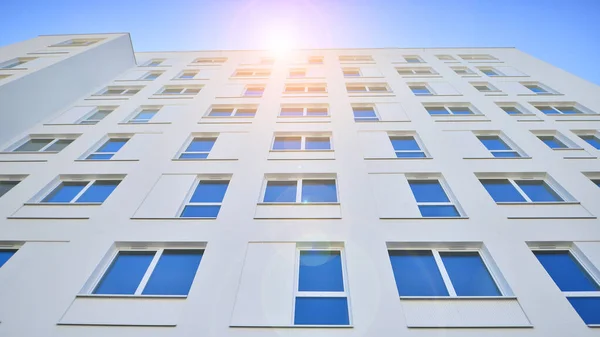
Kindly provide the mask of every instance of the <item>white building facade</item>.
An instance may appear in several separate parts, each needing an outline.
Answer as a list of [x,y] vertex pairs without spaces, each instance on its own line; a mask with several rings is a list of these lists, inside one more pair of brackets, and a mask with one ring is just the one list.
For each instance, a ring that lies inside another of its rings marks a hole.
[[152,337],[183,336],[453,336],[599,336],[600,317],[600,88],[513,48],[369,49],[299,50],[276,54],[266,51],[133,52],[128,34],[43,36],[0,49],[0,336],[148,336]]

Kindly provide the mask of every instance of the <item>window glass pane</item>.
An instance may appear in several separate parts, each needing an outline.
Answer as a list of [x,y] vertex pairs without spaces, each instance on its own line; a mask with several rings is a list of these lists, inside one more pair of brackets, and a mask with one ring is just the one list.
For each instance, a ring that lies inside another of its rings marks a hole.
[[164,250],[144,289],[143,294],[152,295],[187,295],[194,279],[197,269],[202,257],[203,250]]
[[458,115],[469,115],[474,113],[469,109],[470,108],[465,107],[450,107],[449,109],[453,114]]
[[492,151],[492,155],[495,157],[500,158],[510,158],[521,157],[519,153],[515,151],[503,152],[496,152]]
[[543,181],[539,180],[532,181],[520,180],[519,181],[515,181],[524,192],[533,202],[556,201],[563,201],[561,197]]
[[561,291],[599,291],[600,287],[576,260],[568,250],[555,250],[551,251],[534,251],[535,255],[550,276],[554,281]]
[[30,139],[24,144],[13,150],[13,151],[17,152],[26,151],[38,151],[50,143],[54,139]]
[[428,88],[424,86],[411,86],[410,88],[414,94],[430,94],[430,92]]
[[153,110],[144,110],[139,113],[132,119],[137,120],[142,120],[147,121],[153,118],[157,111]]
[[484,180],[480,180],[484,187],[493,199],[497,202],[526,202],[525,198],[524,198],[510,182],[509,180],[505,179],[486,179]]
[[307,115],[310,116],[327,116],[328,114],[328,109],[324,107],[320,108],[307,108]]
[[390,137],[390,140],[393,146],[394,150],[398,151],[403,150],[420,150],[420,148],[413,136],[407,136],[405,137]]
[[373,108],[371,107],[356,107],[354,108],[353,109],[354,117],[357,118],[362,118],[377,117],[375,112]]
[[256,113],[256,109],[237,109],[235,116],[242,117],[254,117]]
[[10,249],[0,249],[0,267],[2,267],[14,254],[18,250]]
[[331,148],[330,143],[330,138],[328,137],[306,137],[305,148],[308,150],[328,150]]
[[558,114],[560,113],[552,108],[553,107],[547,106],[536,106],[537,109],[541,111],[545,114]]
[[56,142],[55,142],[43,151],[46,152],[59,152],[71,143],[74,141],[71,139],[63,139]]
[[525,85],[528,89],[535,93],[547,93],[547,91],[539,86],[535,85]]
[[511,149],[500,137],[496,136],[478,136],[479,139],[484,145],[488,150],[509,150]]
[[446,115],[450,113],[443,107],[426,107],[426,109],[430,115]]
[[180,217],[204,218],[216,218],[220,210],[220,206],[216,205],[209,206],[207,205],[189,205],[184,207],[184,209]]
[[262,96],[264,89],[262,88],[248,88],[245,93],[246,96]]
[[87,182],[61,182],[59,186],[43,199],[42,202],[70,202],[76,195],[80,193],[83,188],[89,183]]
[[511,115],[515,115],[522,114],[517,108],[513,107],[502,107],[502,108],[507,114]]
[[110,153],[108,154],[92,154],[90,155],[85,159],[90,160],[108,160],[112,158],[114,154]]
[[225,108],[214,108],[210,111],[209,116],[217,116],[222,117],[229,116],[233,113],[233,109]]
[[558,148],[567,148],[567,146],[555,137],[553,136],[538,136],[538,138],[544,142],[547,146],[553,149]]
[[205,159],[208,157],[208,153],[182,153],[179,158],[182,159]]
[[298,289],[300,291],[344,291],[341,255],[340,251],[321,251],[317,250],[313,251],[305,250],[300,251],[300,259]]
[[302,116],[303,114],[303,108],[299,107],[293,107],[289,108],[281,108],[280,115],[283,116]]
[[600,324],[600,297],[569,297],[567,298],[573,307],[580,316],[585,323],[589,325],[594,324]]
[[455,206],[451,205],[419,205],[418,207],[423,218],[424,217],[456,217],[460,216],[460,215]]
[[337,202],[337,196],[335,180],[302,180],[302,196],[301,198],[303,203],[310,202]]
[[591,145],[597,149],[600,149],[600,139],[594,136],[581,136],[581,138]]
[[188,147],[187,146],[186,152],[210,152],[216,140],[216,138],[194,138]]
[[389,254],[398,291],[400,296],[447,296],[449,295],[432,253],[430,250],[391,250]]
[[300,150],[301,148],[301,137],[276,137],[273,144],[273,150]]
[[440,252],[440,255],[450,278],[453,286],[458,296],[501,296],[500,292],[478,252]]
[[0,197],[7,193],[9,191],[20,182],[18,181],[0,181]]
[[268,181],[264,198],[263,202],[296,202],[297,185],[297,181]]
[[409,184],[417,202],[450,202],[445,192],[440,184],[438,180],[410,180]]
[[297,297],[295,305],[294,324],[299,325],[349,325],[349,321],[347,299],[344,297]]
[[110,139],[95,152],[118,152],[121,147],[127,143],[128,139]]
[[155,252],[138,252],[120,251],[103,277],[93,292],[95,294],[134,294],[155,254]]
[[121,182],[119,181],[98,180],[84,192],[76,201],[77,203],[90,202],[104,202],[117,186]]
[[218,203],[222,202],[225,194],[228,187],[229,181],[205,180],[204,181],[200,181],[193,194],[191,198],[190,202],[194,203],[197,202],[214,202]]
[[599,187],[600,187],[600,179],[595,179],[591,181]]
[[364,86],[347,86],[347,92],[364,92],[366,91],[366,87]]
[[396,152],[396,157],[399,158],[425,158],[426,156],[424,152]]
[[109,110],[99,110],[87,118],[87,120],[97,120],[95,121],[101,120],[111,113],[113,111]]
[[583,112],[573,107],[557,107],[558,110],[564,114],[583,114]]

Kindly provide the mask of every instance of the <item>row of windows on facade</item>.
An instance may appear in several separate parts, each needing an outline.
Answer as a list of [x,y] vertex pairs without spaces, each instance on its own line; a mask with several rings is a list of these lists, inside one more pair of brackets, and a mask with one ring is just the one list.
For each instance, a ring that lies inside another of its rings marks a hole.
[[[437,248],[418,248],[388,249],[388,255],[400,299],[436,297],[459,298],[479,297],[496,298],[514,295],[484,247],[466,247],[458,250],[451,245],[437,244]],[[204,249],[182,249],[166,248],[137,250],[133,248],[118,248],[113,251],[114,256],[108,266],[99,266],[105,272],[89,287],[85,287],[82,292],[88,295],[117,295],[186,297],[192,287],[204,253]],[[337,326],[350,325],[349,293],[344,250],[327,248],[317,249],[297,248],[295,298],[294,325],[330,325]],[[595,269],[578,250],[566,246],[565,248],[541,249],[532,247],[534,255],[586,324],[593,325],[600,324],[600,286],[598,275],[588,272]],[[6,263],[19,249],[0,249],[0,267]]]
[[[478,178],[480,183],[496,203],[556,203],[573,202],[574,198],[551,178],[534,178],[520,177],[499,174],[490,178]],[[266,178],[261,193],[261,204],[339,204],[339,195],[335,174],[329,177],[319,178]],[[121,179],[99,177],[95,179],[70,179],[56,180],[40,193],[42,197],[35,197],[30,202],[42,204],[102,204],[113,192],[121,182]],[[422,218],[446,218],[467,216],[442,177],[430,179],[408,178],[410,190]],[[198,178],[176,216],[183,218],[217,218],[229,185],[229,179],[212,179]],[[18,184],[19,180],[0,180],[0,196],[8,192]],[[600,179],[592,179],[593,183],[600,187]]]

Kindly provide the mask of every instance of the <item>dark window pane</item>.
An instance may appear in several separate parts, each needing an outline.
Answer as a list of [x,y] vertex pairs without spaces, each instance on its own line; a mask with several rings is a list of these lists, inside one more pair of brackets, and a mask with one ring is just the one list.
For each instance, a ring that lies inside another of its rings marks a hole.
[[77,203],[92,202],[104,202],[113,191],[118,185],[121,182],[119,181],[98,180],[91,186],[78,198]]
[[59,186],[43,199],[42,202],[70,202],[76,195],[80,193],[83,188],[89,183],[87,182],[61,182]]
[[194,138],[190,144],[187,148],[185,152],[209,152],[212,148],[216,140],[216,138]]
[[134,294],[154,256],[156,252],[134,252],[120,251],[113,261],[110,267],[101,280],[93,292],[95,294]]
[[302,185],[302,196],[301,198],[303,203],[310,202],[337,202],[337,196],[335,180],[303,180]]
[[536,108],[545,114],[558,114],[560,113],[552,108],[553,107],[547,106],[536,106]]
[[484,145],[488,150],[509,150],[511,149],[500,137],[496,136],[478,136],[479,139]]
[[455,206],[451,205],[419,205],[420,214],[424,217],[456,217],[460,216],[460,215]]
[[9,191],[20,182],[18,181],[0,181],[0,197],[7,193]]
[[394,150],[398,151],[403,150],[420,150],[420,148],[413,136],[408,136],[406,137],[390,137],[390,140],[393,146]]
[[543,181],[539,180],[529,181],[520,180],[515,182],[533,202],[556,201],[563,201],[561,197],[553,190]]
[[555,137],[553,136],[538,136],[538,138],[542,141],[549,147],[553,149],[560,148],[567,148],[567,146]]
[[336,297],[332,298],[324,297],[296,297],[294,324],[299,325],[349,325],[349,321],[347,299],[344,297]]
[[583,112],[573,107],[557,107],[558,110],[564,114],[583,114]]
[[144,289],[143,294],[150,295],[187,295],[194,279],[197,269],[202,257],[203,250],[165,250],[161,256]]
[[525,199],[510,182],[509,180],[505,179],[487,179],[483,180],[480,180],[484,187],[493,199],[497,202],[525,202]]
[[341,253],[338,251],[312,251],[304,250],[300,252],[300,259],[298,291],[344,291],[343,275],[342,270]]
[[310,150],[328,150],[331,148],[330,143],[330,138],[328,137],[307,137],[306,140],[305,145],[305,149]]
[[534,251],[535,255],[550,276],[562,291],[599,291],[600,287],[576,260],[568,250],[556,250],[554,251]]
[[591,145],[597,149],[600,149],[600,139],[594,136],[581,136],[581,138]]
[[222,117],[229,116],[233,113],[233,109],[223,109],[215,108],[214,110],[213,108],[209,114],[209,116],[217,116]]
[[594,324],[600,324],[600,297],[569,297],[567,298],[573,307],[585,323],[589,325]]
[[440,252],[441,257],[457,295],[460,296],[501,296],[501,294],[478,252]]
[[179,158],[182,159],[205,159],[208,157],[208,153],[182,153]]
[[91,154],[85,159],[90,160],[108,160],[112,158],[113,156],[113,154]]
[[600,179],[595,179],[591,181],[599,187],[600,187]]
[[50,143],[54,139],[32,139],[27,141],[27,142],[12,151],[18,152],[27,151],[38,151]]
[[417,202],[448,202],[449,200],[445,192],[440,184],[438,180],[410,180],[409,184]]
[[273,150],[297,150],[301,149],[301,137],[276,137],[274,141],[273,148]]
[[398,290],[399,296],[447,296],[449,295],[432,253],[430,250],[416,250],[412,251],[404,250],[391,250],[389,254],[396,283]]
[[113,111],[111,110],[99,110],[87,118],[88,121],[98,121],[103,119]]
[[297,185],[297,181],[268,181],[264,198],[263,202],[296,202]]
[[118,152],[121,147],[127,143],[128,139],[110,139],[95,152]]
[[516,108],[514,107],[502,107],[502,108],[507,114],[512,115],[516,115],[521,114],[523,113]]
[[18,250],[12,249],[0,249],[0,267],[2,267],[17,251]]
[[448,109],[454,114],[457,115],[470,115],[474,113],[469,109],[470,108],[465,107],[452,107]]
[[210,180],[206,181],[200,181],[193,194],[191,198],[190,202],[194,203],[197,202],[222,202],[225,194],[228,187],[229,181],[219,181],[215,180],[211,181]]
[[220,206],[216,205],[209,206],[197,205],[189,205],[184,207],[184,209],[180,217],[203,218],[216,218],[220,210]]
[[59,152],[71,143],[74,141],[71,139],[61,139],[63,140],[58,140],[58,141],[54,143],[44,150],[44,152]]
[[426,156],[424,152],[396,152],[396,157],[399,158],[425,158]]
[[443,107],[426,107],[426,109],[430,115],[446,115],[450,113]]
[[519,153],[515,151],[505,152],[501,152],[495,151],[497,152],[492,152],[492,154],[494,157],[501,158],[514,158],[521,157]]

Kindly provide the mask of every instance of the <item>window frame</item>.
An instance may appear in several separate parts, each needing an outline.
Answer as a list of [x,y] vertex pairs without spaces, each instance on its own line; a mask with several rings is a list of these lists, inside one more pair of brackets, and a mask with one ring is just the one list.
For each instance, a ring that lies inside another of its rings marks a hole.
[[[304,176],[300,177],[296,176],[284,177],[265,177],[261,191],[259,204],[268,205],[336,205],[340,204],[340,197],[338,180],[337,176],[332,176],[320,175],[318,176]],[[332,202],[302,202],[302,192],[303,180],[311,180],[309,181],[323,180],[327,181],[332,180],[335,182],[336,194],[336,201]],[[295,181],[296,183],[296,192],[295,201],[291,202],[265,202],[264,200],[267,190],[267,186],[269,181],[288,181],[286,182]]]
[[[103,204],[114,191],[118,186],[123,181],[124,177],[107,177],[105,178],[64,178],[59,179],[43,189],[41,193],[36,197],[34,197],[34,203],[42,205],[99,205]],[[77,203],[77,201],[92,185],[99,181],[119,181],[119,183],[107,197],[104,201],[100,202],[85,202]],[[87,182],[83,189],[68,202],[54,202],[42,201],[57,189],[63,182]]]
[[[557,131],[532,130],[533,135],[541,142],[550,149],[554,151],[575,150],[582,150],[583,148],[579,146],[567,137],[561,133]],[[549,146],[539,137],[553,137],[557,142],[561,143],[566,147],[553,148]]]
[[26,178],[27,178],[28,175],[0,175],[0,183],[4,182],[15,183],[12,187],[2,194],[0,194],[0,198],[7,194],[8,193]]
[[[216,105],[211,105],[203,117],[214,118],[254,118],[258,112],[258,106],[256,105],[249,106],[233,105],[226,105],[222,106]],[[216,109],[216,110],[220,109],[224,110],[227,109],[231,109],[231,112],[229,116],[210,116],[211,112]],[[237,116],[238,110],[255,110],[254,116]]]
[[[165,85],[154,95],[169,96],[192,96],[196,95],[202,91],[203,87],[202,85],[191,85],[187,86],[183,85]],[[175,89],[180,89],[179,93],[165,93],[165,91],[170,90],[177,90]],[[186,92],[189,90],[194,90],[192,91],[198,90],[198,92],[194,92],[190,93]]]
[[[500,132],[486,132],[478,131],[480,132],[475,131],[474,134],[479,141],[494,158],[504,159],[517,158],[529,158],[528,155],[509,139],[504,133]],[[496,137],[506,145],[510,149],[506,150],[492,150],[488,149],[486,145],[483,142],[480,137]],[[497,152],[504,153],[515,153],[518,155],[515,157],[500,157],[493,155]]]
[[[352,104],[351,107],[353,113],[353,117],[355,122],[380,122],[381,120],[379,113],[378,113],[376,104]],[[357,118],[354,113],[354,108],[371,108],[373,111],[375,115],[374,117],[362,117],[357,120]]]
[[[342,74],[344,78],[354,78],[363,77],[363,76],[361,72],[360,67],[342,67]],[[348,74],[346,73],[356,73],[356,75]]]
[[[312,94],[316,95],[323,94],[327,94],[328,92],[327,84],[325,83],[317,83],[301,84],[287,83],[285,84],[284,85],[284,89],[283,94],[286,95],[295,95]],[[303,91],[287,91],[288,87],[303,87]],[[321,91],[310,91],[310,88],[323,88],[323,90]]]
[[[466,66],[454,66],[450,69],[453,70],[456,75],[463,76],[474,76],[474,75],[478,77],[476,72],[474,71],[470,68]],[[466,72],[462,73],[456,72],[459,70],[463,70]]]
[[[350,83],[348,82],[345,84],[346,88],[346,92],[349,94],[362,94],[367,93],[371,94],[375,93],[376,94],[380,93],[383,94],[387,94],[392,93],[390,86],[386,83]],[[350,91],[349,92],[348,87],[363,87],[366,89],[363,91]],[[371,91],[371,87],[385,87],[387,91],[372,90]]]
[[[574,116],[593,115],[597,115],[597,113],[575,102],[531,102],[530,104],[536,109],[546,116]],[[574,110],[579,111],[579,113],[571,114],[565,113],[559,109],[566,109],[571,108]],[[540,108],[548,107],[556,112],[552,114],[547,114]]]
[[35,60],[39,58],[37,57],[17,57],[0,63],[0,69],[7,70],[16,70],[27,69],[27,67],[20,67],[23,65],[27,63]]
[[374,62],[372,55],[340,55],[339,54],[338,59],[340,63],[355,63],[370,62]]
[[[487,175],[484,177],[476,176],[483,188],[492,200],[497,204],[561,204],[578,202],[556,182],[548,176],[540,177],[529,177],[510,175]],[[481,180],[508,180],[509,182],[521,196],[526,201],[503,201],[497,202],[487,190]],[[531,199],[516,182],[516,180],[525,181],[542,181],[562,200],[558,201],[532,201]]]
[[[501,93],[502,91],[489,82],[469,82],[473,87],[475,89],[479,92],[484,94],[493,93]],[[481,87],[484,86],[489,90],[482,90],[477,87]]]
[[[388,132],[388,137],[393,148],[392,138],[406,138],[411,137],[415,142],[419,148],[419,150],[399,150],[393,149],[397,159],[420,159],[433,158],[429,154],[424,145],[422,141],[416,132],[406,133]],[[398,152],[409,153],[423,153],[425,157],[397,157]]]
[[[200,71],[196,69],[185,69],[180,72],[175,76],[174,80],[192,80],[197,78],[195,78],[200,72]],[[193,73],[193,75],[191,78],[183,77],[186,73],[187,75],[189,73]]]
[[[413,95],[418,96],[433,96],[437,95],[435,91],[427,84],[429,83],[406,83],[409,88],[409,89]],[[429,92],[425,93],[415,93],[413,87],[422,87],[424,88]]]
[[[127,96],[127,97],[136,95],[138,93],[145,87],[142,86],[107,86],[97,93],[92,96]],[[122,92],[117,94],[111,93],[107,93],[110,91],[114,91],[119,90]]]
[[[329,105],[325,104],[315,105],[297,105],[299,106],[283,104],[280,107],[278,114],[278,118],[327,118],[331,117],[330,112]],[[281,113],[283,108],[291,108],[302,109],[302,115],[282,115]],[[309,115],[307,110],[314,109],[318,109],[322,108],[327,111],[327,115]]]
[[446,54],[438,54],[434,56],[441,61],[457,61],[452,55]]
[[[307,63],[310,64],[324,64],[324,56],[308,56],[307,59]],[[313,62],[315,61],[315,58],[317,62]]]
[[228,61],[228,57],[199,57],[194,59],[191,63],[196,64],[201,64],[199,65],[206,64],[211,64],[209,65],[216,64],[222,64]]
[[[132,138],[132,135],[124,135],[122,136],[110,136],[103,139],[104,141],[98,145],[94,147],[92,151],[88,151],[83,157],[82,160],[89,161],[102,161],[113,160],[114,155],[118,153]],[[113,152],[98,152],[98,150],[108,143],[113,140],[124,140],[125,142],[117,151]],[[111,157],[108,159],[90,159],[89,157],[97,154],[101,155],[104,154],[111,154]]]
[[[396,67],[395,69],[397,73],[401,76],[406,77],[420,77],[435,76],[440,74],[434,69],[435,68],[422,66],[420,67]],[[428,72],[427,73],[417,72],[420,70],[427,70]],[[410,71],[411,73],[402,74],[401,71]]]
[[[99,38],[95,39],[71,39],[55,44],[48,46],[49,47],[82,47],[91,45],[101,41],[105,39],[102,38]],[[77,41],[77,44],[72,42]],[[79,41],[83,41],[80,44]]]
[[[320,133],[308,134],[290,133],[292,134],[275,133],[273,137],[271,142],[270,151],[275,152],[299,152],[297,151],[306,152],[330,152],[334,151],[333,143],[332,138],[333,138],[331,133]],[[273,149],[277,138],[297,138],[298,136],[300,139],[300,149]],[[307,138],[329,138],[329,149],[306,149],[306,143]]]
[[[235,78],[266,78],[270,77],[272,73],[270,69],[245,69],[241,68],[243,69],[235,69],[233,73],[230,77]],[[246,72],[251,73],[248,75],[240,75],[237,73],[244,73]],[[267,75],[260,73],[268,73]]]
[[[482,116],[483,114],[476,109],[472,104],[468,103],[442,103],[444,102],[436,103],[430,103],[422,104],[424,108],[430,116],[434,117],[441,116]],[[447,114],[432,114],[427,110],[430,108],[442,108],[448,112]],[[472,114],[455,114],[451,109],[462,109],[468,109]]]
[[[495,102],[498,107],[499,108],[506,114],[510,116],[535,116],[536,114],[530,111],[524,107],[520,104],[515,102]],[[518,111],[520,113],[512,114],[508,113],[505,109],[506,108],[512,108]]]
[[[231,176],[214,176],[198,175],[195,179],[190,189],[186,195],[184,201],[176,214],[176,219],[190,219],[194,220],[203,219],[207,219],[212,220],[217,219],[220,213],[223,202],[226,196],[227,191],[231,182]],[[228,184],[222,199],[221,202],[191,202],[191,199],[199,185],[203,181],[227,181]],[[219,211],[215,217],[182,217],[183,213],[185,210],[186,206],[218,206],[220,207]]]
[[[453,206],[458,214],[457,216],[424,216],[421,214],[420,218],[426,219],[465,218],[466,216],[454,194],[452,193],[450,188],[445,179],[441,177],[423,176],[417,175],[407,175],[406,177],[409,187],[417,208],[420,206]],[[410,186],[410,181],[437,181],[440,186],[448,199],[448,202],[420,202],[416,200],[416,197]]]
[[4,241],[0,241],[0,250],[5,250],[14,251],[12,255],[6,260],[4,264],[0,265],[0,271],[1,271],[5,264],[10,262],[11,258],[12,260],[16,254],[22,249],[26,242]]
[[[152,119],[156,116],[164,106],[141,106],[135,110],[130,116],[130,117],[126,119],[125,123],[130,124],[146,124],[151,123]],[[147,119],[142,119],[136,120],[137,115],[138,116],[145,111],[155,111],[151,118]]]
[[[44,151],[56,143],[63,140],[71,140],[71,143],[67,144],[65,148],[76,140],[76,136],[71,136],[67,137],[63,136],[47,135],[48,136],[40,135],[36,135],[34,136],[30,135],[8,147],[5,152],[8,152],[16,154],[23,153],[23,154],[44,153],[53,153],[55,154],[61,152],[64,148],[59,151]],[[36,151],[15,151],[19,148],[27,143],[32,140],[51,140],[47,145],[46,145]]]
[[[178,152],[175,159],[180,160],[186,161],[203,160],[207,160],[218,139],[219,133],[211,133],[209,134],[192,134],[184,144],[182,148]],[[211,150],[207,151],[194,151],[186,152],[187,149],[192,143],[195,139],[214,139],[213,146],[212,144]],[[187,153],[194,154],[202,154],[206,152],[207,158],[181,158],[182,154],[183,155]]]
[[[265,91],[266,89],[266,85],[246,85],[244,88],[241,98],[242,97],[259,98],[264,96]],[[262,89],[260,95],[249,95],[248,93],[251,88],[254,89],[260,88]]]
[[[95,109],[85,115],[81,118],[77,120],[74,124],[85,125],[95,125],[102,121],[102,120],[115,111],[118,107],[97,106]],[[95,119],[89,119],[93,116],[100,111],[109,111],[107,115],[102,118],[97,120]]]
[[[559,94],[557,91],[539,82],[518,82],[530,92],[524,95],[528,95],[545,96],[551,95],[555,95]],[[545,91],[543,92],[536,92],[529,87],[537,87]]]
[[498,59],[492,55],[488,54],[459,54],[458,57],[459,57],[463,60],[468,61],[497,61]]
[[163,63],[167,60],[164,58],[154,58],[145,62],[141,67],[157,67],[164,66]]

